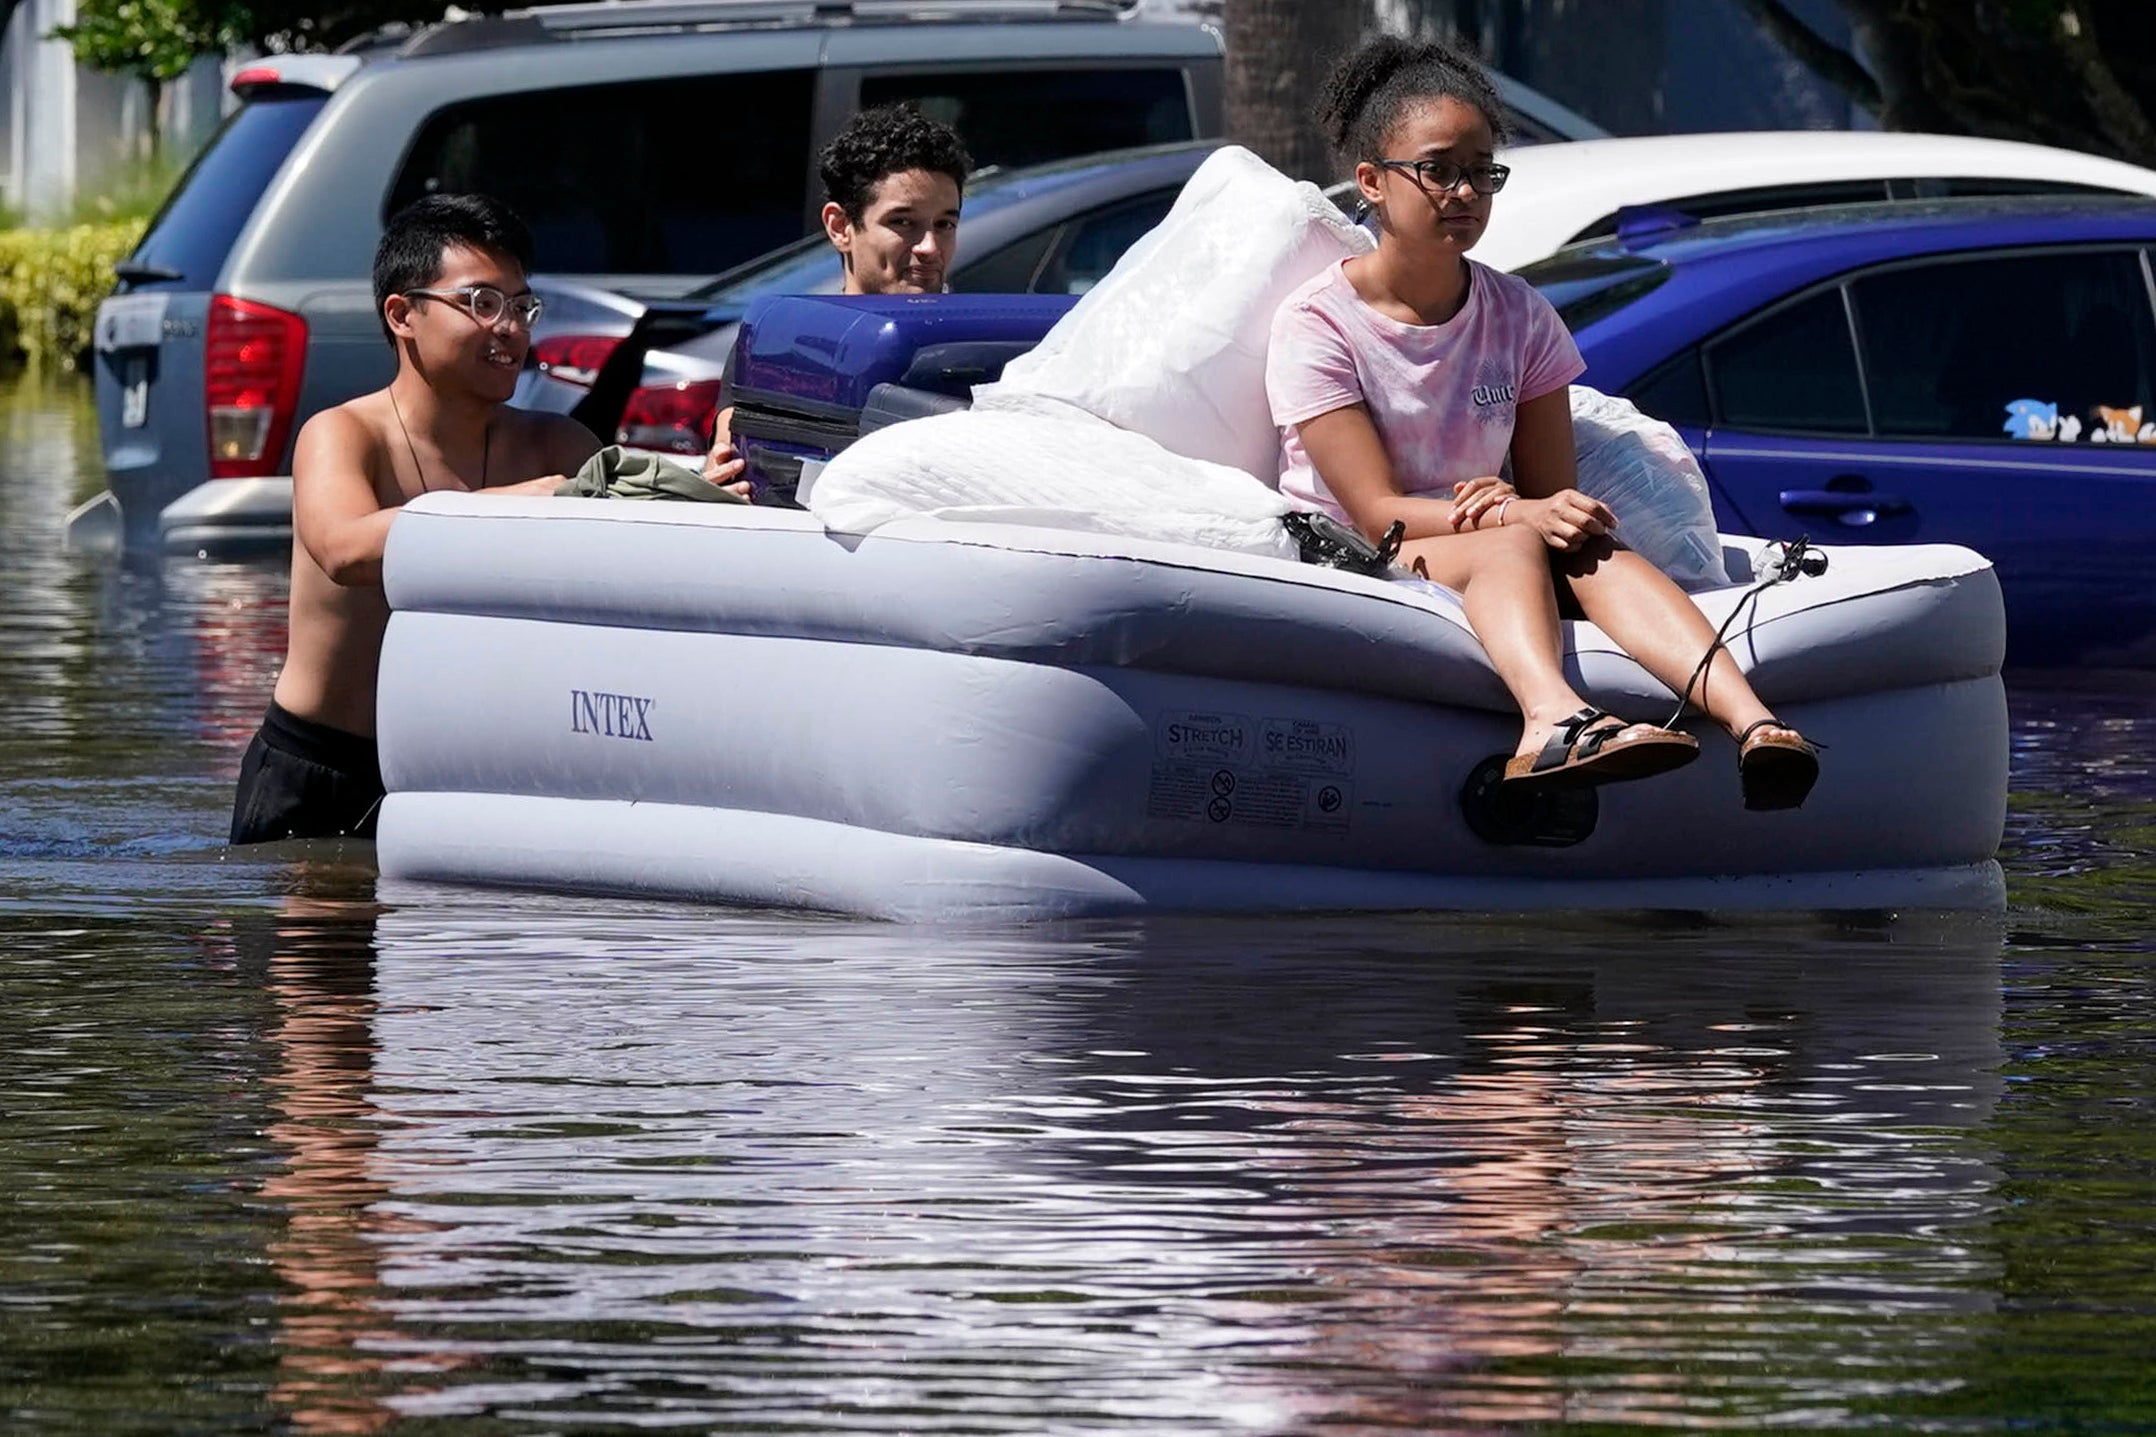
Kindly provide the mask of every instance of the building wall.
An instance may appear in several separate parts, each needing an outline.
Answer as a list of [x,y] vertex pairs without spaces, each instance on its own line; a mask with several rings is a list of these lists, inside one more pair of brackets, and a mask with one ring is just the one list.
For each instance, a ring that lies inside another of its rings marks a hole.
[[5,196],[12,207],[30,212],[45,211],[64,206],[75,191],[76,161],[74,64],[66,46],[39,40],[50,28],[73,19],[73,0],[24,0],[14,15],[0,51],[0,81],[10,121]]
[[[1365,0],[1375,24],[1397,33],[1423,33],[1467,42],[1496,67],[1615,133],[1632,134],[1790,128],[1869,128],[1872,120],[1774,44],[1735,0]],[[1835,0],[1790,0],[1791,7],[1826,38],[1838,44],[1851,44],[1850,26]],[[1219,21],[1226,0],[1138,0],[1138,14]]]
[[[0,41],[0,197],[10,207],[38,218],[64,214],[76,200],[119,169],[147,154],[149,127],[148,90],[137,81],[80,68],[64,43],[43,38],[55,27],[73,20],[75,0],[23,0]],[[214,129],[229,105],[222,62],[207,56],[181,79],[165,87],[161,103],[162,135],[168,154],[191,154]]]

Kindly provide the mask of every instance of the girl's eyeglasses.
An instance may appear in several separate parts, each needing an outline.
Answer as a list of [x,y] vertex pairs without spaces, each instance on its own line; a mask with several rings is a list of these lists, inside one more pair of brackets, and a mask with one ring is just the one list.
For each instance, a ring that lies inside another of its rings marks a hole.
[[1441,193],[1455,190],[1464,179],[1478,195],[1493,195],[1503,188],[1510,174],[1509,166],[1495,163],[1464,165],[1442,159],[1404,160],[1383,159],[1376,162],[1381,168],[1397,170],[1410,174],[1418,185],[1426,190]]
[[491,327],[508,315],[525,328],[530,328],[542,314],[544,306],[541,297],[530,293],[508,296],[492,286],[474,285],[448,289],[411,289],[403,292],[407,298],[426,297],[453,302],[465,310],[481,325]]

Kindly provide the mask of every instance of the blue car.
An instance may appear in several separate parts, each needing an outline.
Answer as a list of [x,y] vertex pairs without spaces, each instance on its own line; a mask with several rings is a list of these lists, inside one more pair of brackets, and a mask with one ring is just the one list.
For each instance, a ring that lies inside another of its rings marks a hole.
[[1996,562],[2009,610],[2009,661],[2019,666],[2156,664],[2156,587],[2146,580],[2156,527],[2156,203],[2080,197],[1989,199],[1826,208],[1696,224],[1668,210],[1628,213],[1615,237],[1570,248],[1520,271],[1558,306],[1589,363],[1583,382],[1626,397],[1680,429],[1710,476],[1719,521],[1727,531],[1839,543],[1950,542],[1975,548]]

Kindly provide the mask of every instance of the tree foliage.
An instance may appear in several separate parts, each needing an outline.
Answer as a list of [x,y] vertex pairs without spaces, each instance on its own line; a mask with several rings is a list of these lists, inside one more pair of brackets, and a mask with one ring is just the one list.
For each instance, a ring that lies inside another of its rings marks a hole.
[[113,287],[113,265],[132,251],[141,238],[145,223],[139,219],[52,229],[17,228],[0,232],[0,363],[11,363],[18,353],[37,369],[52,373],[75,368],[90,349],[96,308]]
[[54,28],[51,37],[69,42],[79,62],[96,70],[133,76],[155,88],[178,77],[199,57],[242,45],[267,53],[328,50],[392,24],[421,25],[442,19],[446,0],[78,0],[75,23]]
[[1862,58],[1821,38],[1781,0],[1740,1],[1789,52],[1892,129],[1937,131],[2032,141],[2106,154],[2146,165],[2156,165],[2156,8],[2146,0],[1836,0],[1850,20]]
[[149,141],[154,155],[159,143],[158,109],[163,85],[181,76],[201,55],[220,52],[237,38],[233,10],[219,0],[80,0],[74,23],[55,27],[50,37],[67,42],[79,63],[99,71],[130,76],[143,82],[149,91]]
[[[267,53],[328,50],[389,25],[419,26],[443,19],[445,0],[244,0],[231,6],[241,38]],[[467,4],[471,11],[497,11],[500,4]]]
[[210,0],[80,0],[74,23],[55,27],[50,37],[68,42],[80,64],[105,72],[134,76],[156,87],[179,77],[203,54],[218,52],[235,37],[227,8]]

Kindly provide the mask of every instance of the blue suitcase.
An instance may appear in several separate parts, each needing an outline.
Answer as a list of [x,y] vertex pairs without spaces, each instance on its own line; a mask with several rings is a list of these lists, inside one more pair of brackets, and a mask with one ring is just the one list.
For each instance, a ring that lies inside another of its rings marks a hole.
[[997,379],[1008,360],[1031,349],[1076,301],[1067,295],[952,294],[909,296],[771,296],[753,303],[743,317],[727,367],[723,403],[733,405],[733,444],[746,460],[757,502],[791,504],[804,461],[827,459],[864,433],[901,420],[968,407],[973,385]]

